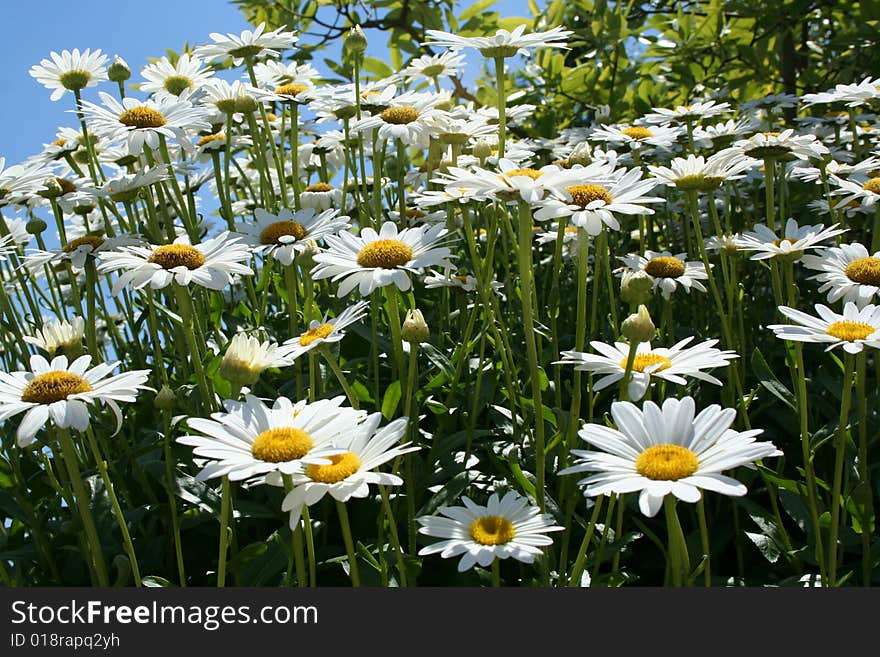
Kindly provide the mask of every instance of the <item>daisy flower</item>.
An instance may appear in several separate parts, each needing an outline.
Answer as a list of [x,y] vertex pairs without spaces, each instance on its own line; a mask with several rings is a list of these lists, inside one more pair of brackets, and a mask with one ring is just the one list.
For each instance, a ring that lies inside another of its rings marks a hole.
[[87,87],[94,87],[101,81],[107,80],[106,56],[98,49],[93,52],[89,49],[80,52],[78,48],[72,51],[64,50],[60,55],[54,51],[50,53],[51,59],[42,59],[39,65],[35,65],[30,69],[29,74],[48,89],[54,90],[49,98],[53,101],[57,101],[68,91],[77,92]]
[[295,404],[287,397],[279,397],[270,408],[254,395],[247,395],[244,403],[228,399],[224,404],[226,411],[211,414],[212,419],[190,418],[186,421],[189,427],[203,435],[188,435],[179,437],[176,442],[193,447],[194,455],[207,460],[196,479],[201,481],[227,475],[231,481],[249,480],[253,483],[264,483],[264,477],[269,473],[291,474],[308,465],[331,465],[330,456],[344,453],[345,449],[335,448],[334,443],[348,440],[352,425],[364,419],[367,413],[343,406],[344,397],[340,396],[311,403],[299,402]]
[[285,208],[278,214],[272,214],[262,208],[255,208],[254,213],[256,224],[238,224],[237,228],[243,233],[245,243],[252,245],[256,251],[271,255],[274,259],[286,266],[291,265],[297,252],[301,252],[309,240],[318,241],[329,235],[335,235],[349,227],[348,216],[340,216],[338,210],[332,209],[318,213],[314,208],[305,208],[295,212]]
[[366,296],[378,288],[394,284],[403,292],[411,288],[410,274],[420,273],[423,268],[431,266],[452,267],[448,259],[452,255],[449,247],[441,246],[448,232],[444,226],[439,224],[400,229],[393,222],[385,222],[378,233],[370,227],[362,228],[359,238],[346,230],[335,236],[328,235],[325,239],[329,249],[314,256],[315,266],[310,273],[315,280],[332,277],[333,282],[343,279],[337,290],[337,296],[344,297],[357,287],[361,296]]
[[596,473],[580,481],[586,496],[591,496],[640,492],[639,506],[644,516],[653,517],[659,511],[665,497],[670,494],[685,502],[696,503],[701,497],[701,489],[732,496],[743,496],[747,491],[746,486],[721,472],[749,464],[762,458],[783,455],[771,442],[756,442],[755,437],[762,433],[761,429],[739,432],[730,428],[736,418],[736,410],[711,405],[695,416],[695,402],[690,396],[681,399],[667,398],[660,407],[652,401],[645,402],[641,408],[629,402],[614,402],[611,407],[611,414],[617,429],[598,424],[585,424],[579,432],[579,437],[602,451],[571,450],[577,460],[574,466],[561,470],[560,474],[587,472]]
[[453,50],[449,50],[438,55],[424,55],[414,59],[400,73],[410,82],[421,77],[436,80],[457,75],[464,65],[464,57]]
[[846,302],[842,315],[821,304],[816,304],[815,309],[819,317],[815,317],[786,306],[780,306],[779,311],[787,317],[795,321],[798,325],[768,325],[779,339],[801,342],[828,343],[827,351],[842,346],[845,351],[852,354],[860,353],[865,345],[880,348],[880,306],[869,304],[860,309],[854,302]]
[[[691,336],[680,341],[670,348],[652,348],[650,342],[643,342],[638,345],[628,385],[629,397],[634,401],[640,400],[648,389],[653,378],[661,379],[680,385],[687,385],[686,376],[718,385],[722,385],[721,381],[703,371],[711,368],[728,366],[730,360],[738,357],[735,351],[714,349],[719,340],[709,340],[691,347],[686,346],[695,338]],[[624,376],[631,346],[623,342],[616,342],[613,346],[597,341],[591,341],[591,345],[598,355],[575,351],[562,351],[563,358],[555,364],[574,365],[577,370],[590,372],[602,376],[595,381],[594,390],[602,390],[620,381]]]
[[52,356],[60,349],[66,352],[81,349],[85,325],[84,317],[75,316],[70,320],[51,320],[44,322],[41,329],[37,330],[33,336],[24,336],[23,340],[38,347]]
[[673,109],[659,108],[652,108],[655,113],[648,113],[643,119],[647,124],[666,125],[673,123],[684,123],[700,120],[728,112],[731,108],[727,102],[720,103],[710,100],[686,105],[677,106]]
[[668,167],[649,165],[648,168],[651,174],[667,185],[676,187],[684,191],[705,191],[717,189],[726,181],[741,178],[745,172],[758,166],[759,162],[752,158],[743,156],[739,150],[729,149],[717,153],[707,158],[691,154],[684,158],[674,158]]
[[122,415],[116,401],[134,402],[139,389],[150,389],[145,385],[150,370],[138,370],[108,376],[120,362],[102,363],[90,369],[91,355],[83,355],[69,364],[66,355],[57,356],[50,362],[40,355],[31,355],[30,370],[8,373],[0,372],[0,423],[20,413],[26,413],[16,432],[17,443],[21,448],[31,444],[36,434],[50,418],[57,427],[64,429],[71,427],[84,432],[90,425],[89,405],[99,401],[107,405],[114,413],[117,423],[114,436],[122,426]]
[[636,125],[624,126],[603,125],[593,131],[590,135],[590,140],[601,141],[617,145],[625,145],[634,150],[642,149],[645,145],[652,146],[667,150],[676,142],[681,133],[681,129],[663,126],[654,126],[650,128]]
[[54,177],[52,170],[41,164],[36,163],[30,164],[20,164],[7,167],[5,157],[0,157],[0,207],[7,204],[16,203],[25,198],[33,196],[37,191],[44,186],[44,182],[47,178]]
[[83,111],[95,133],[112,141],[125,141],[131,155],[141,155],[144,145],[154,150],[159,148],[161,137],[175,140],[187,150],[191,145],[188,133],[211,129],[205,117],[205,111],[186,100],[179,100],[171,97],[151,99],[143,101],[127,96],[121,102],[104,92],[98,92],[104,106],[86,101],[82,102]]
[[421,45],[443,46],[455,51],[467,48],[475,48],[486,57],[499,57],[508,58],[520,54],[527,57],[530,53],[530,48],[545,47],[556,47],[567,49],[565,43],[567,39],[573,32],[557,26],[550,30],[525,34],[526,24],[517,26],[512,32],[500,28],[493,37],[465,37],[455,34],[438,30],[427,30],[426,35],[431,39]]
[[338,343],[345,335],[344,329],[360,320],[366,313],[368,306],[368,302],[360,301],[348,307],[335,317],[330,319],[326,313],[322,320],[311,320],[308,329],[301,335],[286,341],[282,346],[286,357],[292,361],[303,354],[324,344]]
[[258,338],[249,336],[244,333],[236,333],[230,341],[220,365],[219,372],[222,377],[235,384],[252,386],[257,382],[262,372],[269,368],[276,367],[284,367],[292,364],[292,359],[288,358],[285,350],[280,348],[276,343],[268,341],[261,342]]
[[183,53],[173,65],[166,56],[148,65],[140,72],[147,81],[140,84],[140,90],[145,92],[159,95],[166,94],[173,96],[177,96],[200,87],[213,77],[213,72],[206,68],[200,58]]
[[130,285],[137,290],[149,285],[151,289],[161,289],[174,282],[184,286],[194,283],[215,290],[221,290],[232,282],[234,274],[251,275],[254,271],[242,262],[251,259],[251,251],[248,246],[240,241],[240,237],[224,232],[217,236],[195,245],[190,244],[187,236],[180,236],[171,244],[121,247],[118,251],[104,253],[100,272],[123,271],[112,287],[112,294],[116,296],[123,287]]
[[[656,185],[656,181],[652,179],[642,179],[641,168],[633,168],[614,179],[606,186],[592,181],[588,175],[585,182],[551,189],[551,197],[541,203],[535,215],[535,220],[558,219],[568,216],[572,224],[585,229],[590,236],[598,235],[602,231],[603,225],[613,230],[619,230],[620,226],[615,214],[630,215],[653,214],[654,210],[644,204],[662,202],[662,198],[646,196]],[[572,176],[577,175],[578,169],[568,170]]]
[[674,255],[667,251],[659,252],[647,250],[644,255],[632,254],[618,258],[630,271],[643,271],[651,276],[654,282],[654,289],[660,288],[663,298],[668,299],[680,285],[688,294],[692,288],[703,292],[707,291],[700,281],[709,279],[703,262],[689,262],[685,260],[687,254],[683,253]]
[[253,30],[244,30],[240,35],[215,33],[209,35],[213,42],[196,48],[194,55],[208,61],[218,61],[232,56],[234,66],[239,66],[246,60],[252,60],[263,55],[277,59],[281,50],[292,48],[298,38],[293,32],[284,32],[282,28],[265,33],[266,23],[261,23]]
[[158,166],[149,169],[145,168],[132,174],[122,174],[106,181],[98,191],[98,195],[108,198],[115,202],[131,202],[136,199],[141,189],[148,187],[170,177],[167,168]]
[[734,143],[734,147],[739,149],[747,156],[759,159],[790,158],[796,158],[806,160],[822,158],[830,152],[813,134],[795,135],[793,129],[787,129],[781,132],[764,132],[758,133],[747,139],[739,140]]
[[844,233],[848,229],[839,229],[837,223],[827,228],[822,224],[799,226],[795,219],[789,218],[786,223],[783,236],[779,236],[765,225],[755,225],[753,230],[742,234],[737,241],[738,250],[754,252],[751,260],[761,260],[776,257],[791,257],[798,260],[807,249],[824,248],[823,242],[837,235]]
[[[406,432],[409,418],[398,418],[379,430],[382,414],[377,412],[364,418],[348,416],[345,428],[341,426],[335,446],[342,451],[329,457],[330,464],[309,464],[291,476],[293,487],[287,494],[282,503],[282,510],[290,512],[289,521],[291,528],[297,528],[303,507],[317,504],[328,492],[335,500],[345,503],[352,498],[363,498],[369,494],[369,485],[399,486],[404,482],[398,475],[373,471],[378,467],[404,454],[418,450],[419,446],[396,445]],[[266,479],[267,484],[282,485],[281,477],[276,473]]]
[[28,253],[25,259],[26,265],[32,274],[40,270],[43,265],[54,262],[69,261],[76,272],[81,271],[85,266],[88,257],[98,258],[120,247],[136,245],[143,243],[138,237],[123,235],[108,239],[105,235],[87,233],[74,238],[72,236],[75,231],[71,230],[69,234],[71,238],[64,246],[57,249],[46,251],[36,249]]
[[334,187],[327,183],[321,182],[317,182],[305,187],[300,194],[300,202],[303,208],[312,208],[318,211],[324,211],[340,204],[342,199],[342,190]]
[[390,141],[396,139],[407,145],[414,145],[425,147],[429,145],[431,135],[438,131],[437,120],[443,113],[434,106],[443,99],[440,95],[408,92],[394,98],[392,102],[378,113],[355,122],[351,127],[352,131],[359,132],[377,129],[379,138]]
[[855,202],[867,208],[873,209],[880,199],[880,177],[876,177],[868,178],[862,183],[852,180],[845,180],[833,174],[830,178],[831,183],[839,187],[833,193],[844,197],[837,203],[837,207],[845,207]]
[[570,176],[569,172],[556,165],[547,165],[539,169],[526,167],[508,158],[501,158],[498,163],[498,172],[478,167],[470,169],[451,166],[436,179],[431,181],[445,186],[447,194],[453,198],[461,198],[466,195],[475,200],[493,200],[516,201],[520,199],[528,203],[534,203],[544,198],[548,189],[555,184],[564,185],[566,176]]
[[873,79],[869,77],[858,83],[850,84],[837,84],[833,90],[812,94],[804,94],[800,100],[806,105],[835,103],[840,102],[846,103],[847,107],[856,107],[875,100],[880,99],[880,78]]
[[513,558],[524,563],[533,563],[536,557],[542,556],[542,548],[553,544],[548,532],[563,531],[564,527],[553,524],[553,517],[549,514],[541,514],[540,508],[530,505],[528,499],[520,496],[515,491],[508,491],[502,499],[494,492],[485,506],[479,505],[466,496],[462,497],[463,506],[453,507],[441,506],[437,516],[423,516],[416,519],[420,525],[419,533],[444,539],[421,549],[418,555],[440,554],[444,559],[463,555],[458,564],[458,572],[463,572],[478,564],[483,567],[489,567],[495,559]]
[[807,254],[802,259],[803,266],[821,272],[811,278],[821,282],[819,293],[828,292],[827,299],[832,303],[842,299],[846,302],[854,302],[860,307],[865,306],[876,295],[880,292],[880,251],[871,255],[865,246],[859,243],[851,243],[825,249],[820,255]]

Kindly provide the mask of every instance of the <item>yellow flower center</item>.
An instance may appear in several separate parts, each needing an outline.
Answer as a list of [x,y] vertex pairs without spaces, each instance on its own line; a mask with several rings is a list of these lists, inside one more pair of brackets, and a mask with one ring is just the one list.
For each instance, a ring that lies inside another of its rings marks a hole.
[[[651,372],[658,372],[667,369],[672,365],[672,361],[666,357],[652,352],[637,354],[633,362],[632,371],[637,372],[644,372],[646,368],[653,366],[660,365]],[[627,359],[623,359],[620,363],[621,368],[626,368]]]
[[796,240],[789,238],[781,238],[783,239],[778,239],[773,241],[772,244],[777,247],[781,247],[782,243],[793,244],[797,241]]
[[60,138],[52,142],[52,145],[56,146],[61,147],[65,146],[66,142],[65,138]]
[[638,473],[652,480],[678,480],[691,475],[698,469],[699,463],[696,454],[689,449],[678,445],[664,444],[652,446],[646,449],[637,457],[635,465]]
[[685,273],[685,265],[680,259],[670,256],[659,256],[648,261],[644,268],[644,271],[655,278],[677,278]]
[[522,168],[520,169],[515,169],[508,171],[503,175],[509,178],[520,176],[524,176],[528,177],[532,179],[536,179],[543,175],[544,172],[530,168]]
[[600,200],[607,204],[612,204],[613,198],[605,186],[590,184],[577,185],[566,187],[565,191],[571,195],[573,203],[581,207],[585,207],[592,202]]
[[292,236],[297,240],[302,240],[307,236],[308,232],[306,228],[298,222],[294,221],[279,221],[271,224],[264,229],[260,235],[260,240],[262,244],[278,244],[281,237],[286,236]]
[[333,331],[335,327],[331,324],[325,323],[307,331],[300,336],[300,346],[308,346],[317,340],[327,338]]
[[175,96],[179,95],[186,90],[193,86],[193,81],[184,76],[170,76],[164,81],[163,85],[166,91]]
[[92,387],[87,380],[78,375],[65,371],[50,371],[33,378],[24,389],[21,398],[22,402],[45,404],[49,404],[66,399],[71,395],[92,391]]
[[295,97],[300,93],[309,89],[309,87],[305,85],[290,83],[279,86],[275,90],[275,94]]
[[880,178],[872,178],[863,184],[863,189],[864,189],[875,194],[880,195]]
[[415,107],[407,105],[389,107],[381,112],[379,116],[386,123],[397,125],[410,124],[419,118],[419,112]]
[[196,146],[199,147],[207,145],[216,142],[225,142],[226,138],[224,134],[216,134],[208,135],[203,137],[197,141]]
[[406,210],[406,216],[409,218],[423,218],[427,215],[420,210],[412,208]]
[[363,247],[358,253],[357,261],[360,266],[368,268],[376,268],[393,269],[404,265],[413,258],[413,252],[411,247],[402,241],[394,239],[379,239]]
[[499,545],[508,543],[514,538],[516,533],[512,524],[507,518],[500,516],[484,516],[474,520],[470,527],[470,533],[473,540],[482,545]]
[[166,269],[172,269],[178,267],[183,266],[190,270],[194,270],[204,265],[206,260],[203,254],[192,246],[184,244],[171,244],[157,247],[153,252],[148,261],[157,264]]
[[844,320],[832,323],[826,328],[826,333],[840,340],[851,342],[858,340],[863,340],[874,333],[877,329],[869,324],[862,322]]
[[320,182],[310,185],[304,189],[305,192],[329,192],[333,190],[332,186],[324,182]]
[[262,461],[274,463],[286,462],[301,458],[314,446],[314,441],[308,433],[300,429],[289,427],[276,427],[260,433],[253,441],[251,451],[254,458]]
[[867,285],[880,286],[880,258],[876,257],[865,257],[854,260],[847,265],[845,269],[846,276],[851,280],[857,283]]
[[91,246],[93,251],[100,247],[104,243],[104,239],[100,237],[91,235],[87,235],[82,237],[72,240],[65,245],[62,249],[62,252],[69,253],[84,245],[88,245]]
[[633,126],[621,130],[622,134],[635,140],[643,140],[653,136],[653,132],[649,129],[637,126]]
[[314,481],[331,484],[339,482],[356,473],[360,469],[361,463],[359,456],[352,452],[347,452],[342,454],[326,457],[333,463],[326,465],[318,465],[314,464],[308,465],[305,472],[308,477]]
[[161,127],[165,125],[166,121],[163,115],[155,109],[143,106],[139,106],[123,111],[118,118],[119,122],[127,126],[141,129]]

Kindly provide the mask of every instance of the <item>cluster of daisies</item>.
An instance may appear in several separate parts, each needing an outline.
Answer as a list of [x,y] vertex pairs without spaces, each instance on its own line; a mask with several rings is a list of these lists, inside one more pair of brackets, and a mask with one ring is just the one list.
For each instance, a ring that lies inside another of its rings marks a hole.
[[[729,473],[784,454],[752,427],[745,357],[767,330],[786,341],[820,343],[860,359],[880,347],[880,156],[874,135],[880,86],[872,79],[804,97],[776,95],[738,105],[710,96],[624,120],[604,108],[591,124],[563,127],[555,138],[525,138],[534,108],[523,89],[487,107],[445,88],[463,72],[468,50],[495,64],[498,88],[504,90],[505,62],[543,47],[566,49],[571,30],[504,31],[472,38],[429,29],[423,54],[389,78],[330,83],[296,54],[297,35],[260,26],[237,35],[215,33],[194,51],[146,65],[136,86],[126,61],[92,50],[53,53],[30,70],[56,101],[69,98],[80,127],[64,127],[40,153],[13,167],[0,158],[0,252],[5,335],[0,374],[0,423],[15,434],[18,447],[63,456],[74,490],[68,501],[83,517],[94,581],[108,583],[75,462],[100,469],[139,585],[138,554],[105,462],[117,459],[99,408],[112,410],[114,437],[134,418],[192,451],[167,469],[189,469],[197,481],[220,485],[222,502],[217,581],[225,582],[233,483],[248,493],[263,485],[283,489],[298,584],[314,579],[314,532],[327,521],[309,514],[335,499],[352,582],[360,580],[347,502],[379,495],[402,584],[408,575],[403,553],[459,558],[458,571],[489,567],[499,583],[498,559],[541,560],[541,583],[580,583],[602,498],[623,509],[631,492],[642,515],[654,518],[665,505],[672,581],[688,580],[675,502],[702,503],[705,491],[740,498],[748,487]],[[824,582],[836,583],[841,465],[834,470],[831,535],[820,535],[815,472],[805,466],[815,529],[831,558],[818,564]],[[468,476],[460,504],[417,515],[414,472],[435,473],[428,496],[454,478],[459,468]],[[466,449],[438,454],[441,421],[425,417],[427,409],[467,429]],[[504,394],[490,404],[510,429],[500,430],[480,401],[482,378],[494,377]],[[579,485],[594,515],[588,522],[570,497],[550,506],[547,498],[570,495],[567,474],[585,474]],[[576,562],[547,558],[560,531],[562,556],[581,525],[588,529]],[[806,292],[798,278],[817,282],[815,316],[796,307]],[[776,302],[769,316],[741,284],[746,277]],[[795,388],[806,376],[800,349],[786,355]],[[364,55],[365,37],[355,28],[344,44],[354,62]],[[367,339],[366,356],[351,356],[341,344],[348,333]],[[185,585],[184,540],[174,517],[178,578]],[[120,409],[119,402],[159,408],[158,416]],[[843,390],[848,400],[853,373],[867,369],[847,362]],[[794,188],[810,197],[804,213],[793,208]],[[475,431],[496,435],[484,449],[472,442]],[[70,448],[71,428],[93,458]],[[451,403],[458,381],[468,387],[460,406]],[[786,110],[799,107],[805,115],[786,126]],[[415,533],[440,539],[417,548]],[[703,543],[707,583],[710,560],[708,536]],[[440,378],[421,379],[420,361]],[[814,116],[823,105],[847,108]],[[576,449],[575,435],[592,449]]]

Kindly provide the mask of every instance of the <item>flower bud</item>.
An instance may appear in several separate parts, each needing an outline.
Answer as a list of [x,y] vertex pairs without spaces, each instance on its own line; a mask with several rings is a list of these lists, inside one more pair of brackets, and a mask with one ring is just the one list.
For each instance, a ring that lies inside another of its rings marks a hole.
[[588,166],[592,161],[591,145],[587,142],[581,142],[575,146],[568,158],[568,162],[569,166],[577,165]]
[[118,83],[124,82],[131,77],[131,71],[124,59],[117,55],[116,55],[112,64],[108,68],[107,72],[109,80]]
[[167,412],[173,410],[176,402],[176,396],[173,390],[166,384],[162,386],[162,387],[156,395],[154,402],[155,405],[159,410]]
[[320,248],[315,240],[307,240],[304,246],[304,248],[297,257],[297,263],[304,269],[310,269],[314,267],[314,256],[322,252]]
[[489,157],[493,154],[493,149],[492,144],[485,140],[478,140],[473,148],[473,155],[482,161]]
[[621,282],[621,298],[632,307],[636,307],[647,302],[650,298],[653,287],[653,280],[651,276],[642,270],[634,272],[624,272]]
[[426,342],[430,336],[429,328],[420,310],[416,309],[414,310],[408,310],[404,322],[403,322],[401,335],[403,340],[412,344],[418,344],[422,342]]
[[254,97],[248,94],[241,93],[237,96],[234,103],[234,111],[247,114],[255,113],[259,108],[258,103]]
[[357,55],[363,54],[367,47],[367,39],[362,29],[358,24],[349,31],[344,40],[344,47],[345,51]]
[[630,343],[637,344],[643,342],[649,342],[654,336],[656,328],[645,305],[639,305],[637,313],[629,315],[623,322],[621,328],[623,334]]
[[47,223],[41,219],[37,218],[33,218],[27,222],[26,227],[27,232],[32,235],[38,235],[45,231],[47,227]]

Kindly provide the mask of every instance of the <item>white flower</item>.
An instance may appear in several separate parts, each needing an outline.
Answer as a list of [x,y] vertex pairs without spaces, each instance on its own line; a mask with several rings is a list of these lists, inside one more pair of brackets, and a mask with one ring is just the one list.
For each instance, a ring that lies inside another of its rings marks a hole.
[[[350,130],[357,132],[378,129],[378,138],[385,140],[399,140],[404,144],[425,147],[429,145],[431,135],[439,131],[437,123],[443,112],[434,107],[443,98],[436,94],[418,93],[408,92],[396,97],[382,110],[353,124]],[[397,89],[392,84],[391,89]]]
[[800,159],[807,160],[821,158],[830,152],[813,134],[795,135],[793,129],[787,129],[780,133],[772,132],[760,132],[747,139],[739,140],[734,143],[734,148],[738,148],[747,156],[759,159],[770,159],[793,156]]
[[340,216],[338,210],[333,209],[318,213],[312,208],[305,208],[295,212],[285,208],[276,215],[257,207],[254,212],[256,224],[244,223],[236,226],[244,235],[244,241],[253,246],[255,251],[270,255],[280,263],[286,266],[291,265],[297,252],[301,252],[309,240],[319,241],[329,235],[335,235],[349,227],[347,216]]
[[424,55],[412,60],[400,73],[410,82],[421,77],[432,79],[439,79],[443,77],[450,77],[458,74],[459,70],[464,67],[464,56],[450,49],[438,55]]
[[562,470],[560,474],[597,472],[579,482],[584,488],[584,495],[591,496],[640,492],[639,506],[644,516],[653,517],[659,510],[665,497],[670,494],[685,502],[696,503],[701,497],[701,489],[733,496],[742,496],[748,491],[742,483],[721,473],[725,470],[747,465],[765,457],[782,455],[771,442],[756,442],[755,437],[762,433],[761,429],[739,432],[730,428],[736,418],[736,410],[711,405],[695,416],[695,402],[690,396],[680,399],[667,398],[660,407],[652,401],[645,402],[641,409],[629,402],[614,402],[610,408],[617,430],[598,424],[585,424],[579,432],[580,438],[603,451],[571,450],[577,461],[574,466]]
[[252,60],[262,55],[275,58],[279,57],[279,51],[291,48],[298,38],[293,32],[284,32],[282,28],[264,33],[266,27],[265,23],[260,23],[255,30],[244,30],[240,35],[215,33],[209,35],[213,42],[196,48],[194,55],[209,61],[223,60],[227,57],[232,57],[235,66],[239,66],[247,59]]
[[435,266],[452,267],[448,259],[451,252],[448,247],[438,246],[445,238],[447,231],[441,224],[407,228],[399,230],[393,222],[385,222],[378,233],[368,226],[362,229],[359,238],[346,230],[337,236],[326,236],[327,250],[314,256],[315,265],[311,273],[315,280],[332,277],[333,282],[343,279],[337,290],[337,296],[344,297],[357,287],[361,296],[366,296],[379,287],[395,284],[402,292],[411,288],[410,275],[420,272],[424,267]]
[[704,119],[730,111],[730,105],[726,103],[720,103],[710,100],[686,105],[677,106],[673,109],[653,108],[654,113],[649,113],[643,118],[644,122],[651,124],[666,125],[673,123],[685,123]]
[[880,306],[867,305],[860,309],[854,302],[846,302],[842,315],[821,304],[816,304],[815,309],[819,317],[814,317],[790,307],[780,306],[779,310],[782,314],[798,323],[798,325],[768,325],[780,339],[802,342],[827,343],[826,352],[841,345],[845,351],[853,354],[860,353],[865,345],[880,348]]
[[540,508],[530,505],[528,499],[520,496],[515,491],[509,491],[501,500],[496,492],[492,494],[486,506],[477,505],[466,496],[461,497],[464,506],[456,507],[440,506],[438,516],[423,516],[416,519],[420,525],[419,533],[444,539],[421,549],[419,555],[440,554],[444,559],[463,555],[458,564],[458,571],[463,572],[477,564],[486,568],[496,559],[513,558],[524,563],[533,563],[536,557],[542,556],[542,548],[552,544],[552,539],[545,533],[565,530],[560,526],[554,525],[551,514],[541,514]]
[[94,87],[101,81],[107,80],[107,70],[104,65],[108,57],[102,53],[100,49],[94,51],[74,49],[73,51],[63,50],[60,55],[54,51],[50,53],[51,61],[47,59],[42,59],[39,65],[34,65],[29,72],[31,76],[53,92],[49,98],[53,101],[57,101],[68,91],[78,91],[87,87]]
[[76,316],[69,320],[49,320],[43,323],[42,328],[36,331],[34,336],[23,336],[24,341],[34,345],[45,351],[52,357],[58,349],[69,349],[73,347],[80,347],[84,333],[85,321],[83,317]]
[[590,140],[607,142],[617,145],[627,145],[633,150],[637,150],[646,145],[653,146],[667,150],[674,144],[682,133],[682,129],[663,126],[656,126],[649,128],[643,126],[631,125],[616,126],[612,125],[604,125],[590,133]]
[[301,335],[288,340],[281,346],[286,356],[292,361],[311,350],[323,344],[339,342],[345,335],[344,329],[360,320],[365,315],[369,304],[365,301],[360,301],[348,307],[335,317],[330,319],[326,313],[322,320],[311,320],[308,329]]
[[[292,529],[297,526],[304,506],[312,506],[329,493],[336,501],[345,502],[352,498],[363,498],[369,494],[369,485],[399,486],[404,481],[395,474],[373,471],[378,467],[402,455],[420,449],[407,443],[396,445],[406,432],[408,418],[399,418],[378,430],[382,417],[381,413],[373,413],[361,421],[348,420],[346,429],[340,429],[339,438],[335,446],[344,451],[329,457],[331,463],[326,465],[311,464],[291,476],[294,488],[284,497],[281,510],[290,512],[289,522]],[[267,483],[281,485],[281,478],[277,474],[267,477]]]
[[[652,348],[650,343],[644,341],[638,345],[627,392],[633,401],[639,401],[648,389],[652,378],[658,378],[680,385],[687,385],[686,376],[722,386],[722,381],[702,371],[708,369],[727,366],[730,360],[738,357],[734,351],[714,349],[719,340],[709,340],[691,347],[685,347],[693,340],[692,336],[680,341],[670,348]],[[556,364],[574,365],[577,370],[592,372],[602,376],[595,381],[594,390],[599,391],[616,383],[623,378],[628,360],[630,347],[628,343],[618,342],[612,346],[598,341],[591,341],[591,345],[600,355],[574,351],[561,351],[563,359]]]
[[17,443],[21,447],[29,445],[40,428],[51,418],[55,425],[62,429],[71,428],[84,432],[90,424],[88,405],[101,401],[113,411],[117,421],[116,432],[121,428],[122,416],[116,401],[134,402],[139,389],[150,389],[145,385],[150,370],[137,370],[108,376],[119,364],[118,362],[102,363],[90,369],[91,355],[83,355],[69,364],[66,356],[57,356],[50,362],[40,355],[32,355],[30,359],[30,371],[0,372],[0,423],[25,411],[25,414],[16,432]]
[[742,178],[745,172],[760,165],[757,160],[744,156],[736,149],[728,149],[714,154],[707,159],[702,156],[689,155],[685,158],[674,158],[668,167],[649,165],[649,172],[670,186],[674,186],[684,191],[704,191],[718,188],[724,181]]
[[803,266],[821,272],[811,278],[822,282],[818,292],[828,292],[827,299],[832,303],[842,299],[846,302],[855,302],[860,308],[869,303],[874,296],[880,294],[880,250],[871,256],[865,246],[859,243],[852,243],[828,248],[818,255],[805,255],[802,259]]
[[195,245],[190,244],[185,236],[178,237],[173,244],[120,247],[119,251],[104,253],[100,271],[105,272],[124,270],[111,288],[114,296],[127,284],[138,290],[148,285],[152,289],[161,289],[174,282],[184,286],[194,283],[215,290],[221,290],[232,282],[234,274],[251,275],[254,271],[242,262],[251,258],[251,252],[247,245],[240,242],[240,237],[224,232],[217,236]]
[[83,110],[93,131],[97,134],[113,141],[126,141],[131,155],[140,155],[145,145],[154,151],[160,147],[160,137],[176,140],[184,149],[191,146],[189,133],[210,129],[210,125],[205,118],[205,111],[186,100],[179,100],[172,97],[151,99],[143,101],[127,96],[120,102],[105,92],[98,92],[105,107],[83,100]]
[[[663,202],[662,198],[646,196],[656,185],[656,181],[652,179],[642,179],[641,168],[634,168],[613,177],[603,185],[599,178],[593,179],[584,168],[585,176],[575,184],[570,184],[560,188],[551,188],[551,197],[541,202],[535,216],[535,220],[558,219],[568,216],[572,224],[585,229],[589,235],[594,236],[600,233],[604,225],[613,230],[618,230],[620,226],[615,214],[627,215],[654,214],[654,210],[644,204]],[[579,175],[579,170],[575,168],[568,171],[570,183]]]
[[292,359],[288,358],[285,349],[280,348],[276,343],[268,341],[261,341],[257,338],[243,333],[237,333],[231,339],[221,362],[219,372],[222,377],[235,384],[242,385],[254,385],[264,370],[274,367],[284,367],[292,364]]
[[272,472],[290,474],[300,471],[303,465],[330,465],[330,456],[344,453],[346,449],[339,449],[334,445],[348,441],[351,428],[366,417],[366,412],[342,406],[345,397],[320,400],[313,403],[300,402],[295,404],[286,397],[279,397],[270,408],[253,395],[247,395],[245,403],[227,400],[224,405],[227,411],[210,414],[212,419],[190,418],[186,421],[189,427],[205,435],[187,435],[178,438],[176,442],[194,447],[193,454],[209,460],[196,478],[200,480],[226,476],[232,481],[249,480],[253,483],[264,483],[264,476]]
[[530,54],[530,48],[543,47],[558,47],[567,49],[565,42],[572,32],[557,26],[547,31],[524,34],[526,25],[518,25],[512,32],[500,28],[493,37],[465,37],[455,34],[438,30],[427,30],[426,35],[431,39],[421,45],[445,46],[453,50],[468,48],[478,49],[485,57],[512,57],[518,54],[525,56]]
[[873,78],[868,77],[858,83],[852,84],[837,84],[833,90],[812,94],[806,94],[801,97],[802,102],[807,105],[843,102],[849,107],[855,107],[880,99],[880,78]]
[[799,226],[796,220],[789,218],[786,223],[782,238],[764,225],[755,225],[752,231],[744,233],[737,239],[737,246],[739,250],[756,252],[751,256],[751,260],[761,260],[776,257],[789,257],[800,258],[807,249],[824,248],[823,242],[837,235],[844,233],[847,229],[839,229],[837,223],[827,228],[821,224],[805,226]]
[[201,59],[184,53],[173,65],[166,56],[147,66],[141,72],[142,76],[148,81],[140,84],[140,90],[151,94],[162,95],[179,96],[184,93],[191,91],[205,84],[213,76],[213,72],[205,68]]
[[880,177],[869,178],[862,183],[857,182],[853,180],[845,180],[835,175],[830,175],[830,182],[839,188],[831,193],[845,197],[835,204],[837,208],[841,208],[849,206],[854,203],[858,203],[869,209],[873,209],[880,199]]
[[692,288],[703,292],[707,290],[699,281],[709,279],[703,262],[689,262],[685,260],[688,254],[682,253],[674,255],[667,251],[659,252],[647,250],[644,256],[637,254],[630,254],[618,258],[630,271],[644,271],[652,277],[655,289],[659,287],[665,299],[669,299],[672,293],[681,285],[688,294]]

